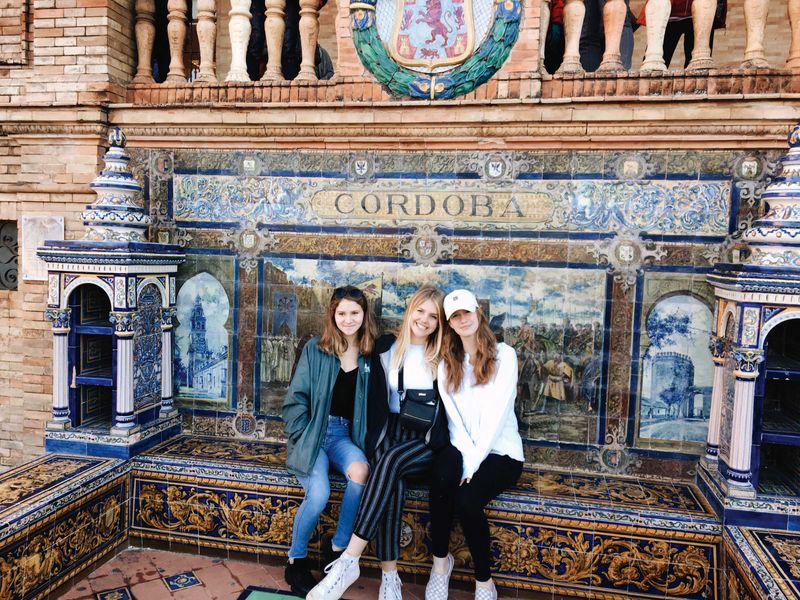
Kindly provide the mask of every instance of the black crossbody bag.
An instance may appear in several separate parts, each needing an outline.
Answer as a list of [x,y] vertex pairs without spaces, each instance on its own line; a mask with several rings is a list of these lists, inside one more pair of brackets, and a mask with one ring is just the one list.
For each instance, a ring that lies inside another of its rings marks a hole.
[[398,372],[398,391],[400,398],[400,411],[399,418],[401,426],[408,430],[420,432],[426,432],[433,426],[438,400],[437,389],[413,389],[405,390],[403,380],[403,367]]

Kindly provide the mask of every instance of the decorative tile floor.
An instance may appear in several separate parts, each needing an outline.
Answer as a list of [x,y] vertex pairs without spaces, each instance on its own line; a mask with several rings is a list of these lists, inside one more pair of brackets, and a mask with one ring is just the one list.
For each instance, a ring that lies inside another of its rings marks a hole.
[[[128,600],[162,600],[175,599],[198,600],[236,600],[247,586],[286,590],[290,589],[283,579],[283,565],[275,559],[259,563],[150,549],[129,549],[121,552],[113,558],[80,579],[60,595],[52,596],[67,600]],[[345,594],[348,600],[377,599],[380,581],[375,572],[368,572]],[[420,600],[424,598],[424,586],[427,578],[404,574],[403,597],[407,600]],[[450,600],[470,600],[474,594],[464,590],[451,590]],[[168,582],[180,584],[171,591]]]

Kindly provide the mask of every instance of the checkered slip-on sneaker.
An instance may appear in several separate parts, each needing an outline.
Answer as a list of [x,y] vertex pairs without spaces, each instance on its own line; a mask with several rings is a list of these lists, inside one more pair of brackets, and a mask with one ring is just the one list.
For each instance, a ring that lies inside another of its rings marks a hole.
[[448,596],[449,581],[454,565],[454,558],[450,553],[447,555],[448,567],[447,574],[442,574],[431,571],[430,577],[425,590],[425,600],[447,600]]
[[475,596],[475,600],[497,600],[498,596],[497,591],[493,582],[492,581],[491,586],[485,587],[476,587]]

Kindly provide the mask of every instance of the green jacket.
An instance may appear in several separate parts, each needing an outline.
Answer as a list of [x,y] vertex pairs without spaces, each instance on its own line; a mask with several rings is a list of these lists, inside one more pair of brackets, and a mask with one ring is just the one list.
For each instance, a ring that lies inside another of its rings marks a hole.
[[[316,460],[326,433],[333,389],[340,369],[339,357],[324,352],[317,347],[318,337],[308,341],[303,350],[283,405],[282,416],[285,425],[284,429],[288,437],[287,450],[287,468],[297,474],[308,476]],[[365,449],[367,397],[370,370],[368,358],[358,355],[358,374],[354,404],[354,413],[351,433],[353,442],[361,449]]]

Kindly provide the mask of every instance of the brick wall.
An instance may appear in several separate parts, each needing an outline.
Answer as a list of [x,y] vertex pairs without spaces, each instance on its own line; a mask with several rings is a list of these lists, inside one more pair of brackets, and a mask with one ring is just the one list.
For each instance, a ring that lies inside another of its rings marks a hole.
[[24,63],[27,38],[26,29],[26,22],[27,4],[26,0],[0,0],[0,65],[20,65]]
[[[23,280],[22,275],[24,265],[20,256],[20,276],[17,290],[0,291],[0,470],[32,458],[43,452],[43,432],[46,421],[51,417],[52,397],[52,340],[51,325],[42,317],[47,300],[47,282]],[[100,138],[96,136],[20,136],[0,137],[0,219],[20,222],[23,215],[56,215],[65,217],[65,238],[72,239],[82,237],[84,231],[79,216],[85,205],[93,200],[94,196],[87,187],[99,167]],[[25,232],[18,230],[20,245]]]

